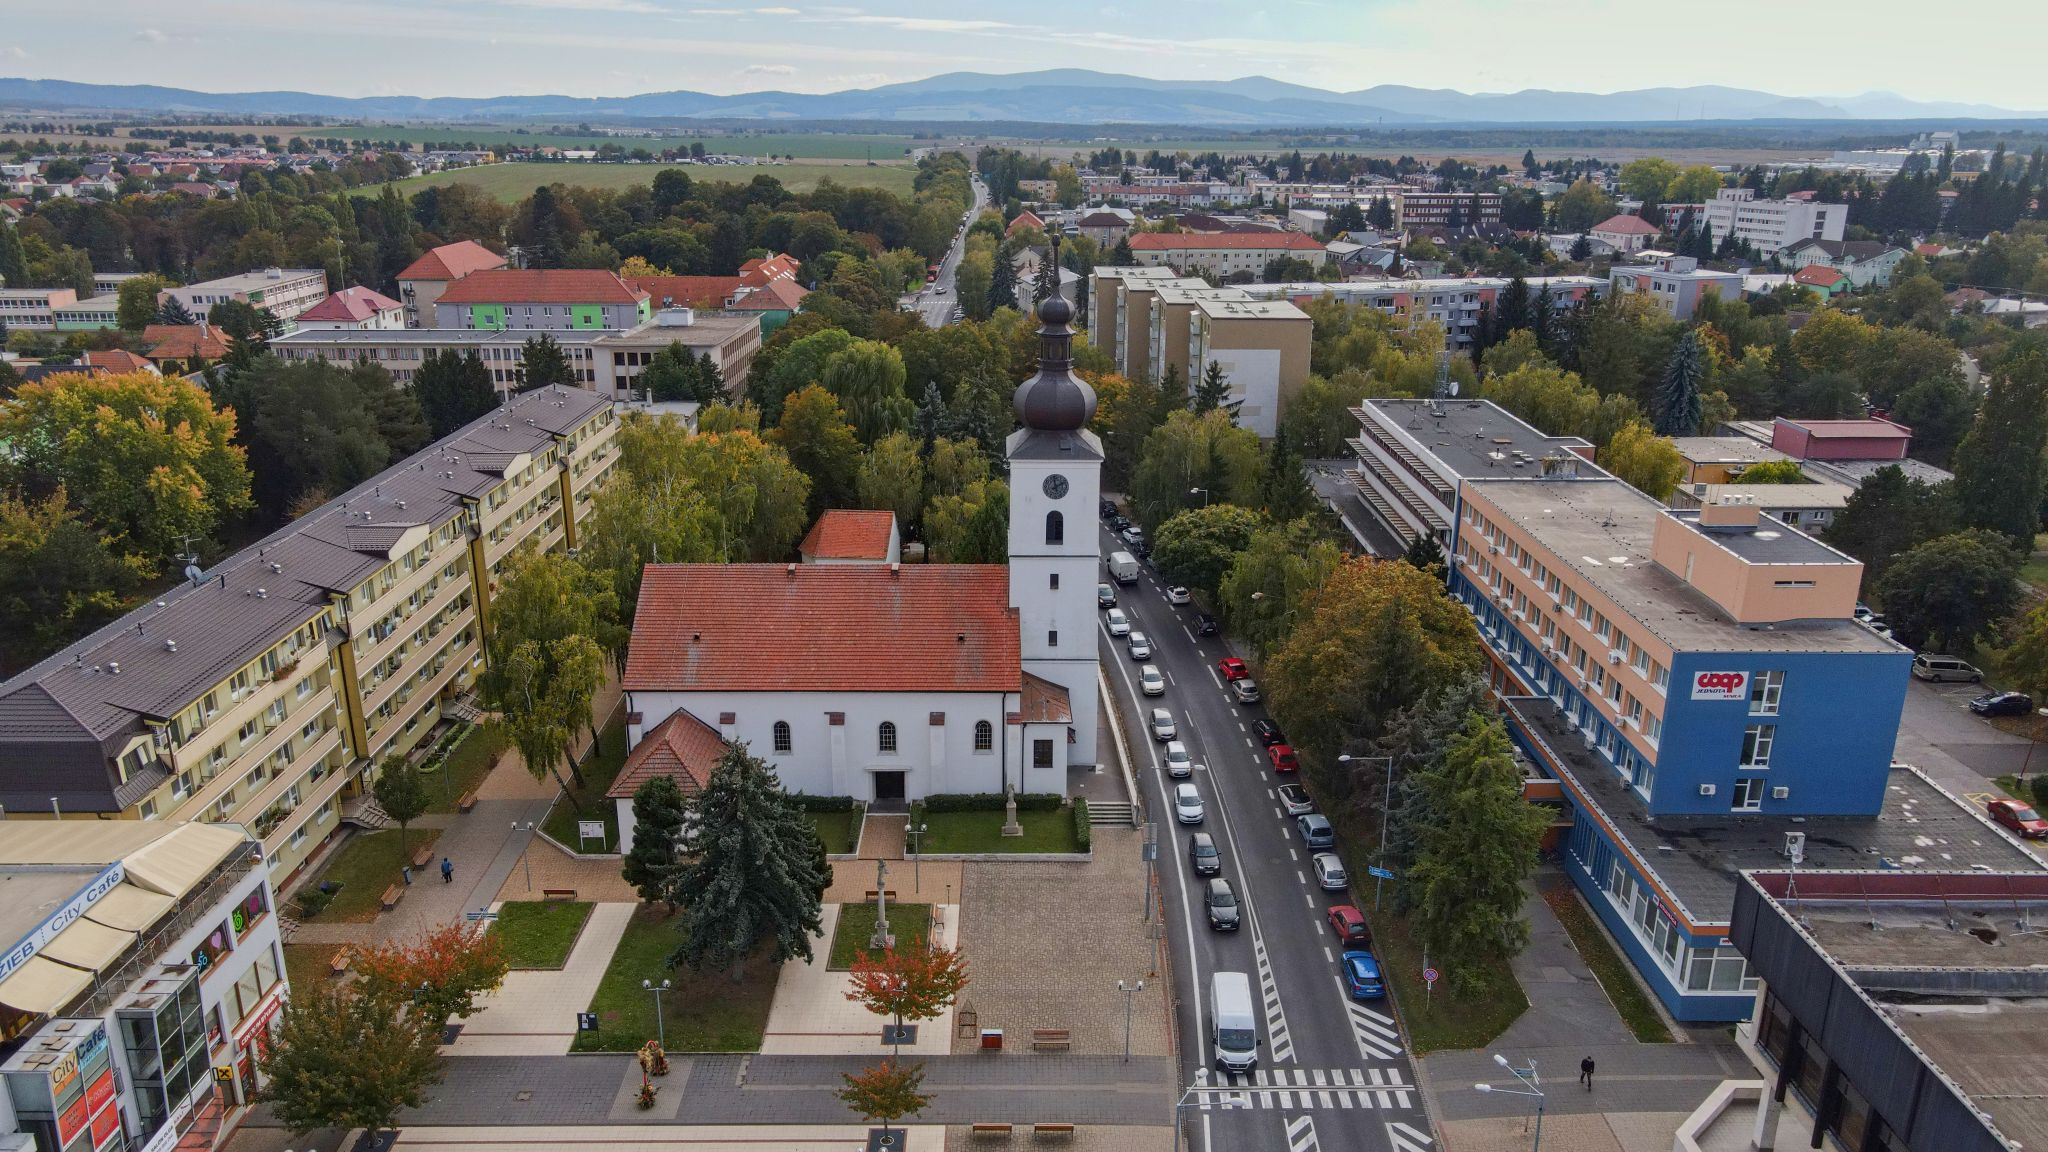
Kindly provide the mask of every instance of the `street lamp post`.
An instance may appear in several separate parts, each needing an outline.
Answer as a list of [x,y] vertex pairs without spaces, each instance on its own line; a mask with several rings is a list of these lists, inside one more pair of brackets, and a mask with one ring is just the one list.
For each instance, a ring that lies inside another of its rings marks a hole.
[[[1380,757],[1354,757],[1349,754],[1340,754],[1337,758],[1339,763],[1370,760],[1385,760],[1387,779],[1382,801],[1382,823],[1379,847],[1377,855],[1378,866],[1383,872],[1386,868],[1386,855],[1389,827],[1389,816],[1392,798],[1391,792],[1393,779],[1394,759],[1391,755]],[[1384,882],[1384,877],[1375,876],[1375,913],[1381,910]]]
[[[531,875],[530,852],[522,850],[521,859],[524,869],[526,889],[529,894],[533,889]],[[532,833],[536,826],[531,820],[523,823],[515,821],[511,823],[511,831],[515,833],[522,831]]]
[[1211,494],[1209,489],[1201,487],[1191,487],[1189,490],[1189,495],[1201,494],[1202,498],[1202,507],[1207,508]]
[[1141,979],[1129,983],[1120,979],[1117,986],[1120,991],[1124,993],[1126,1000],[1126,1016],[1124,1038],[1123,1060],[1127,1062],[1130,1057],[1133,1006],[1135,995],[1143,991],[1146,983]]
[[921,837],[928,833],[928,824],[920,824],[914,827],[906,827],[906,836],[910,838],[914,872],[914,887],[921,891]]
[[651,980],[643,979],[642,987],[653,995],[657,1014],[657,1041],[665,1051],[665,1023],[663,1018],[662,995],[671,990],[671,982],[665,978],[657,985]]
[[1530,1097],[1536,1100],[1536,1120],[1531,1152],[1540,1152],[1542,1126],[1546,1097],[1540,1087],[1540,1080],[1533,1056],[1526,1068],[1518,1068],[1510,1064],[1504,1056],[1497,1053],[1492,1057],[1495,1063],[1512,1074],[1521,1085],[1521,1089],[1501,1087],[1486,1083],[1478,1083],[1474,1085],[1475,1090],[1484,1093],[1497,1093]]

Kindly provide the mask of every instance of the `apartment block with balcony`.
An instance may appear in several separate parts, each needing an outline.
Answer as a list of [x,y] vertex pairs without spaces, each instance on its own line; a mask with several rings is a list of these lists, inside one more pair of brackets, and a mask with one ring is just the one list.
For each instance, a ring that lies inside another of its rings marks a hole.
[[1861,564],[1733,498],[1694,510],[1670,510],[1624,483],[1570,458],[1558,458],[1542,478],[1462,480],[1448,582],[1477,620],[1517,745],[1560,785],[1567,818],[1558,846],[1567,871],[1673,1016],[1688,1021],[1737,1020],[1750,1012],[1755,978],[1726,944],[1737,872],[1767,863],[1787,831],[1805,830],[1817,866],[1918,867],[1929,862],[1926,836],[1990,826],[1915,770],[1891,763],[1912,653],[1853,621]]
[[1204,298],[1194,301],[1187,347],[1187,374],[1191,381],[1200,377],[1212,363],[1222,368],[1229,390],[1225,403],[1231,407],[1237,423],[1267,439],[1274,437],[1285,408],[1307,379],[1310,365],[1312,323],[1308,315],[1290,302]]
[[[1255,299],[1287,299],[1302,308],[1323,297],[1380,310],[1407,324],[1434,322],[1445,328],[1446,350],[1469,349],[1483,309],[1490,309],[1511,280],[1503,277],[1444,277],[1418,280],[1383,279],[1331,283],[1311,282],[1248,284],[1242,288]],[[1605,295],[1609,282],[1587,276],[1529,277],[1525,281],[1533,302],[1547,289],[1555,309],[1562,312],[1581,302]]]
[[1566,453],[1590,461],[1593,445],[1578,437],[1550,437],[1490,402],[1473,400],[1367,399],[1350,412],[1360,423],[1360,435],[1347,442],[1359,464],[1345,473],[1372,515],[1405,546],[1429,533],[1447,553],[1451,546],[1461,481],[1467,477],[1537,475]]
[[339,826],[343,799],[362,794],[385,758],[410,752],[442,719],[444,704],[468,688],[481,664],[491,582],[504,560],[520,547],[573,547],[576,521],[616,461],[612,402],[582,389],[550,387],[514,396],[501,408],[0,685],[0,802],[10,818],[115,818],[243,824],[261,839],[265,858],[281,884]]
[[1698,228],[1710,227],[1717,242],[1733,235],[1767,257],[1804,240],[1842,241],[1849,212],[1847,205],[1826,203],[1798,196],[1781,200],[1758,199],[1754,188],[1722,188],[1695,217]]
[[1130,267],[1099,266],[1093,269],[1090,290],[1089,338],[1093,345],[1111,356],[1119,373],[1132,378],[1154,378],[1157,374],[1150,357],[1153,294],[1161,288],[1208,289],[1208,282],[1197,277],[1186,277],[1165,266]]

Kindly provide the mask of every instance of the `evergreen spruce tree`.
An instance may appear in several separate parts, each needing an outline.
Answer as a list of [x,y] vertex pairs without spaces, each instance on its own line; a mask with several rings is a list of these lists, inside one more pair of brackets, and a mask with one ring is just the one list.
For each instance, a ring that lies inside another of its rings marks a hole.
[[1128,235],[1119,238],[1111,253],[1109,262],[1111,266],[1120,267],[1132,267],[1137,263],[1128,241]]
[[727,400],[726,385],[721,368],[707,352],[700,355],[698,367],[700,391],[699,400],[703,403]]
[[1528,326],[1531,300],[1527,281],[1517,274],[1501,291],[1497,299],[1494,323],[1494,334],[1496,341],[1503,339],[1511,332]]
[[1059,281],[1057,264],[1048,256],[1040,259],[1036,265],[1033,287],[1033,309],[1057,292]]
[[2000,532],[2027,547],[2038,530],[2043,445],[2048,439],[2048,353],[2034,346],[2011,352],[1993,376],[1974,426],[1956,450],[1953,484],[1965,526],[1987,528]]
[[1186,381],[1177,365],[1169,363],[1158,384],[1160,407],[1155,419],[1155,423],[1163,422],[1170,413],[1188,408],[1189,398]]
[[1555,299],[1547,280],[1532,301],[1529,319],[1529,328],[1535,336],[1539,347],[1548,355],[1553,341],[1556,316]]
[[814,825],[782,788],[771,768],[740,745],[727,748],[690,807],[692,830],[686,849],[692,853],[677,877],[675,902],[683,908],[682,939],[670,963],[701,971],[722,969],[736,977],[745,961],[765,944],[775,962],[812,957],[812,939],[820,933],[821,900],[831,876]]
[[1582,262],[1591,258],[1593,254],[1589,236],[1582,231],[1569,249],[1569,259],[1575,262]]
[[524,392],[554,384],[577,386],[576,375],[560,345],[550,334],[543,332],[526,340],[523,347],[518,391]]
[[1703,222],[1696,235],[1694,247],[1696,257],[1702,261],[1714,259],[1715,244],[1712,226],[1710,222]]
[[990,495],[979,505],[967,524],[954,559],[955,563],[976,564],[1004,564],[1008,562],[1007,546],[1008,530],[1007,492],[1002,486],[992,486]]
[[1434,534],[1430,532],[1423,532],[1409,545],[1404,554],[1404,560],[1411,565],[1424,570],[1440,569],[1444,562],[1444,553]]
[[915,435],[919,438],[922,452],[929,452],[934,441],[944,435],[950,423],[950,414],[937,382],[928,380],[914,414],[912,425]]
[[414,376],[412,389],[435,439],[442,438],[492,410],[498,404],[498,394],[488,369],[474,350],[463,353],[449,350],[428,353]]
[[986,299],[986,309],[991,315],[999,308],[1017,309],[1019,305],[1016,294],[1016,282],[1014,268],[1009,259],[998,252],[995,259]]
[[1085,329],[1088,323],[1091,287],[1090,286],[1091,277],[1088,268],[1075,269],[1078,275],[1074,310],[1074,324]]
[[0,287],[11,288],[24,288],[28,286],[25,259],[19,239],[13,227],[0,225]]
[[1260,486],[1260,501],[1269,519],[1277,523],[1286,523],[1307,515],[1316,508],[1316,501],[1304,475],[1301,459],[1287,436],[1275,436],[1270,448]]
[[1192,410],[1198,414],[1226,406],[1230,393],[1228,379],[1219,361],[1211,360],[1195,390],[1192,402]]
[[195,319],[183,303],[175,297],[167,297],[159,307],[156,320],[158,324],[183,326],[194,324]]
[[623,859],[624,880],[633,885],[644,902],[662,901],[675,911],[678,884],[683,866],[682,851],[687,802],[673,778],[658,775],[645,781],[633,794],[633,846]]
[[1705,364],[1696,329],[1688,329],[1679,340],[1667,365],[1661,389],[1658,394],[1655,429],[1659,435],[1669,437],[1698,435],[1703,410],[1702,389],[1705,378]]
[[1394,226],[1394,216],[1391,202],[1384,194],[1374,198],[1367,214],[1367,219],[1370,227],[1383,232],[1391,230]]

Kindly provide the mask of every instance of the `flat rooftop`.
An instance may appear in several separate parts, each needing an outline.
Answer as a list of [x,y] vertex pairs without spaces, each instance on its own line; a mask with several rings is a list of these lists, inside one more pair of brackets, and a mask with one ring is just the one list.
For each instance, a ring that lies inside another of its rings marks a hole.
[[1248,301],[1253,298],[1240,287],[1210,288],[1204,283],[1197,287],[1180,281],[1163,282],[1147,286],[1155,289],[1159,301],[1171,304],[1191,304],[1201,300],[1237,300]]
[[277,270],[280,274],[273,276],[266,270],[243,273],[183,286],[175,291],[186,292],[230,293],[258,291],[306,277],[324,276],[322,269],[285,268]]
[[1697,925],[1727,923],[1743,870],[1779,870],[1789,865],[1782,851],[1786,832],[1806,833],[1805,858],[1800,869],[1852,869],[2044,871],[2048,865],[1911,766],[1893,765],[1882,812],[1875,817],[1735,815],[1650,815],[1643,799],[1596,753],[1586,750],[1578,729],[1557,713],[1546,697],[1510,697],[1503,700],[1567,776],[1565,783],[1600,813]]
[[[1471,497],[1488,502],[1676,651],[1895,653],[1902,649],[1849,619],[1746,625],[1737,622],[1709,598],[1651,559],[1655,521],[1664,514],[1697,521],[1698,510],[1673,512],[1624,482],[1603,475],[1590,479],[1477,479]],[[1703,534],[1751,563],[1850,563],[1849,559],[1791,528],[1767,523],[1757,532]]]
[[1282,300],[1258,300],[1209,297],[1197,297],[1192,303],[1206,316],[1216,320],[1239,319],[1272,319],[1309,321],[1308,315],[1290,302]]
[[689,324],[663,323],[657,317],[630,329],[543,330],[539,329],[380,329],[302,330],[271,342],[284,347],[325,347],[344,346],[498,347],[521,346],[545,331],[559,346],[600,346],[610,343],[639,345],[647,341],[680,342],[688,346],[715,346],[743,332],[759,330],[759,318],[751,314],[698,311]]
[[[1758,917],[1759,930],[1777,938],[1773,946],[1782,953],[1788,928],[1823,955],[1837,980],[1847,981],[1912,1049],[1899,1045],[1899,1057],[1919,1059],[1994,1125],[2003,1142],[1993,1145],[1943,1128],[1947,1145],[1977,1147],[2040,1148],[2048,1145],[2048,933],[2048,877],[2039,872],[1895,873],[1793,873],[1781,870],[1751,874],[1745,898],[1764,892],[1771,914]],[[1854,1005],[1841,1016],[1844,1042],[1857,1035]],[[1886,1054],[1865,1051],[1877,1066],[1896,1067]],[[1901,1098],[1890,1102],[1898,1112],[1908,1107],[1901,1080]],[[1863,1045],[1888,1043],[1864,1032]]]
[[1711,484],[1703,486],[1704,492],[1694,492],[1693,496],[1703,504],[1712,504],[1727,496],[1742,496],[1755,506],[1765,510],[1812,509],[1840,510],[1844,507],[1853,490],[1850,486],[1833,482],[1816,482],[1789,484]]
[[1743,464],[1792,459],[1788,455],[1747,436],[1697,436],[1672,438],[1672,442],[1683,458],[1694,464],[1711,463],[1736,463]]
[[[1491,402],[1474,400],[1366,399],[1361,406],[1385,428],[1399,430],[1434,458],[1433,463],[1453,481],[1475,477],[1537,474],[1541,458],[1568,453],[1591,445],[1582,438],[1546,435]],[[1591,471],[1593,467],[1581,459],[1580,469]]]

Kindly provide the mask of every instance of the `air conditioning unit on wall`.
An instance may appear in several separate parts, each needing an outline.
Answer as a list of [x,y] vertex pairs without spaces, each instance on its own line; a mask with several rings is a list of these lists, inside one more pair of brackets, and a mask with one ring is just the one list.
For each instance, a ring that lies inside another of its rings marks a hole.
[[1699,784],[1699,795],[1706,797],[1710,797],[1716,795],[1717,791],[1717,785],[1711,783]]
[[1774,786],[1771,790],[1771,798],[1780,800],[1789,798],[1790,790],[1788,786]]

